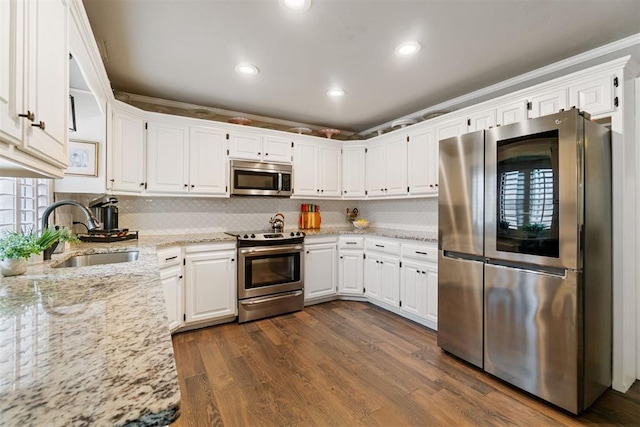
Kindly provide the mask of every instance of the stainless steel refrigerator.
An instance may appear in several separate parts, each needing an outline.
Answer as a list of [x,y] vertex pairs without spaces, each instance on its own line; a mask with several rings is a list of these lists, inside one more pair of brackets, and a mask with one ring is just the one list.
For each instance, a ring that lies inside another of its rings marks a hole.
[[611,186],[610,130],[588,120],[577,110],[573,109],[552,115],[447,139],[440,141],[439,198],[438,345],[448,352],[528,392],[576,414],[590,406],[611,384],[612,313]]

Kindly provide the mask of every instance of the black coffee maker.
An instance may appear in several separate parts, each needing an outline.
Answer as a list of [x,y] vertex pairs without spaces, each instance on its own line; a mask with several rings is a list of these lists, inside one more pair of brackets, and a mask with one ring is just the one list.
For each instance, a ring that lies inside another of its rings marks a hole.
[[90,202],[89,207],[92,211],[94,215],[103,225],[103,231],[113,231],[118,230],[118,209],[116,205],[118,201],[114,196],[104,196]]

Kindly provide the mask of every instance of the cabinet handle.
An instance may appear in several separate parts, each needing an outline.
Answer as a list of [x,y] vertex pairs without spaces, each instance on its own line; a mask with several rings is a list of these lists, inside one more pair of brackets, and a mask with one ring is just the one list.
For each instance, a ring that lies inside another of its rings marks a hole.
[[232,257],[231,262],[235,262],[235,259],[233,258]]
[[432,184],[430,184],[430,187],[432,188],[435,186]]
[[184,187],[187,188],[188,188],[188,184],[184,184]]
[[40,128],[41,130],[45,130],[45,122],[41,121],[37,124],[32,124],[31,126]]
[[426,272],[424,271],[422,271],[422,274],[426,274]]
[[261,152],[256,153],[259,155],[261,155]]
[[182,279],[184,277],[181,275],[180,274],[179,279]]
[[348,245],[352,245],[357,244],[357,242],[344,242]]
[[380,263],[380,261],[376,261],[376,263]]
[[416,254],[427,255],[428,255],[428,253],[419,251],[415,251]]
[[435,184],[435,187],[438,187],[438,184]]
[[268,156],[270,154],[266,153],[265,152],[265,156]]
[[318,189],[315,191],[319,192],[321,190]]
[[140,187],[144,186],[144,181],[142,184],[141,182],[139,186],[142,186]]
[[29,121],[33,122],[35,118],[35,114],[33,112],[29,111],[28,110],[26,114],[18,114],[18,118],[19,117],[27,118]]
[[384,190],[385,189],[381,188],[380,191],[383,192]]
[[309,251],[306,251],[306,254],[309,254]]
[[384,190],[385,192],[389,190],[387,189],[386,187]]
[[345,190],[342,192],[345,194],[347,194],[347,191]]
[[338,257],[341,259],[343,259],[343,256]]
[[173,256],[171,257],[165,258],[165,261],[169,261],[175,259],[177,259],[178,256]]
[[377,244],[374,246],[378,247],[383,248],[386,246]]
[[194,188],[196,186],[192,184],[191,187],[192,188]]
[[113,182],[111,183],[115,182],[115,179],[110,179],[110,182]]
[[323,191],[325,190],[321,190],[321,193],[325,192]]

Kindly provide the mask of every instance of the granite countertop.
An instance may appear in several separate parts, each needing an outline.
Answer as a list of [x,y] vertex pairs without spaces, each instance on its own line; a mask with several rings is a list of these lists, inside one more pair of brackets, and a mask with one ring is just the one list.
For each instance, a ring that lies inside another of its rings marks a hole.
[[384,237],[419,241],[429,243],[438,243],[438,232],[416,231],[370,227],[366,229],[356,229],[352,227],[332,227],[326,228],[302,230],[307,236],[328,235],[343,235],[347,234],[372,235],[380,237]]
[[[30,263],[24,276],[0,277],[0,425],[39,426],[80,425],[105,426],[130,424],[135,425],[167,425],[179,416],[180,394],[156,252],[157,248],[180,245],[217,242],[234,242],[236,238],[222,233],[144,236],[139,239],[113,243],[78,243],[51,261]],[[139,259],[131,262],[72,268],[53,268],[74,254],[139,250]],[[356,230],[350,227],[304,230],[307,235],[364,234],[432,242],[437,242],[437,234],[433,233],[378,229]]]

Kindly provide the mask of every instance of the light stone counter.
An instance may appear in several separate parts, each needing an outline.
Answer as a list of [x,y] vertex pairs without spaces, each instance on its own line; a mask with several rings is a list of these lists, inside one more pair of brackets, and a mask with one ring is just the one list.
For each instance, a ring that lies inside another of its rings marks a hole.
[[[180,394],[155,248],[192,244],[235,241],[234,237],[221,233],[208,234],[144,236],[137,240],[114,243],[79,243],[52,261],[30,264],[26,274],[14,277],[0,277],[0,426],[132,425],[166,425],[179,416]],[[125,251],[139,249],[140,259],[132,262],[72,268],[51,268],[73,255],[103,252]],[[304,230],[308,236],[323,235],[361,234],[437,243],[437,233],[381,229],[356,230],[350,227]]]
[[[166,425],[179,416],[180,394],[156,255],[156,248],[181,244],[236,240],[222,233],[204,235],[156,236],[109,244],[81,243],[52,261],[30,264],[26,274],[14,277],[0,277],[0,426],[59,426],[82,425],[100,426],[123,425]],[[72,268],[51,268],[72,255],[82,253],[123,251],[137,248],[141,255],[136,262]]]

